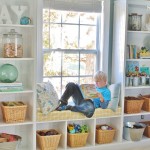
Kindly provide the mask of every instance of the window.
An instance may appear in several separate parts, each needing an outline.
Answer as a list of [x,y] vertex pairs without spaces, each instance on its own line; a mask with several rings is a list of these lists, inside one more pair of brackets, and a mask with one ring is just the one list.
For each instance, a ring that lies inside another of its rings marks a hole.
[[43,8],[43,81],[51,81],[56,88],[60,96],[66,85],[69,82],[75,82],[80,84],[83,83],[92,83],[93,75],[96,69],[99,65],[99,57],[100,43],[99,45],[100,37],[100,31],[101,13],[93,13],[89,12],[64,10],[54,9],[50,7],[48,8]]

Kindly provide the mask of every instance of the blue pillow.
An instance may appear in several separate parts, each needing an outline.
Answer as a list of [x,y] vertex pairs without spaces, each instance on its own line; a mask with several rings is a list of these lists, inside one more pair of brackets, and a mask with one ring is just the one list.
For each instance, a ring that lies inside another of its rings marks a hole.
[[108,89],[111,91],[111,101],[109,103],[108,107],[106,108],[108,108],[115,112],[117,110],[120,97],[121,84],[119,83],[114,84],[108,85]]

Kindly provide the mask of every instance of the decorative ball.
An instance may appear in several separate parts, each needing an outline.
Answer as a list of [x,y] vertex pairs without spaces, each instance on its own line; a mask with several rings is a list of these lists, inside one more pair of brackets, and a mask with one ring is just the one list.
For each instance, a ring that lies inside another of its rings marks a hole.
[[27,25],[31,23],[31,19],[28,17],[25,16],[20,19],[20,24],[23,25]]
[[16,67],[14,65],[10,64],[3,64],[0,68],[0,81],[4,83],[11,83],[17,80],[18,76],[18,71]]

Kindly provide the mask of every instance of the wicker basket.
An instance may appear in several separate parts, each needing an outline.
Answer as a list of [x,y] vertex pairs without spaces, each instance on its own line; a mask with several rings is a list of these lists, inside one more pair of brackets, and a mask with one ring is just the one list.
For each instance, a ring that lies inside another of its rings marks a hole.
[[86,145],[86,143],[88,136],[89,133],[77,133],[73,134],[67,133],[67,142],[68,146],[73,147],[81,147]]
[[144,131],[144,135],[150,138],[150,121],[146,121],[144,122],[140,122],[143,123],[147,126],[146,127]]
[[115,133],[115,129],[111,127],[113,129],[109,130],[103,130],[102,131],[101,126],[107,126],[105,125],[97,125],[96,128],[96,143],[100,144],[111,143],[113,141]]
[[144,103],[142,107],[142,110],[149,111],[150,113],[150,95],[141,95],[140,98],[142,98],[144,101]]
[[1,109],[2,109],[3,119],[6,123],[20,122],[24,122],[26,114],[27,106],[27,105],[22,102],[19,102],[23,104],[20,106],[5,106],[4,103],[6,102],[2,102]]
[[124,112],[128,114],[136,113],[140,113],[142,108],[142,106],[144,102],[144,100],[136,97],[125,97],[125,101]]
[[36,135],[37,137],[37,142],[41,150],[56,150],[58,146],[60,140],[61,134],[47,136],[43,136],[39,135],[39,133],[41,131],[46,132],[50,130],[41,130],[39,131],[38,130]]

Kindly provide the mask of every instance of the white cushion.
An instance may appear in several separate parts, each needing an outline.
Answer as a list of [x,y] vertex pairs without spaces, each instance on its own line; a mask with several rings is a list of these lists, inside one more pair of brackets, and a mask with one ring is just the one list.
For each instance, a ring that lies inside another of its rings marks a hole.
[[120,96],[121,84],[119,83],[115,84],[108,85],[108,87],[111,92],[111,101],[109,102],[108,109],[109,107],[112,111],[116,111],[118,107],[119,99],[120,101]]

